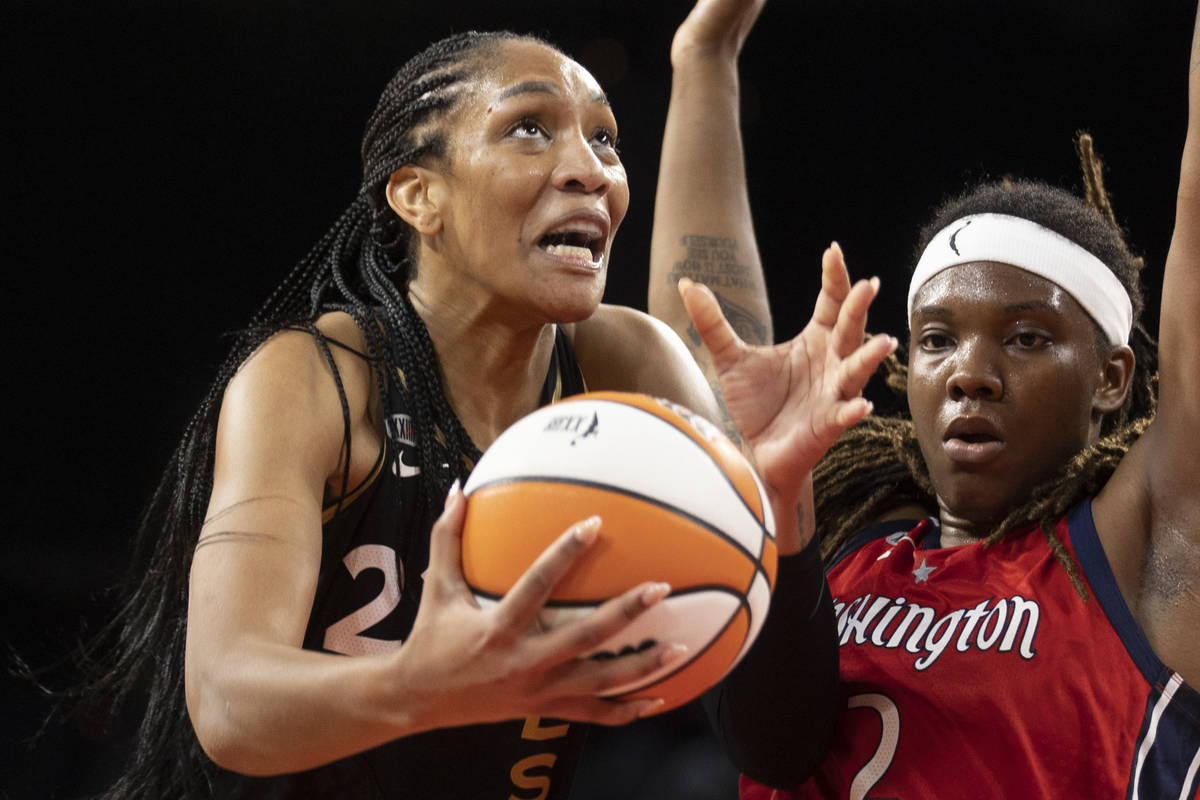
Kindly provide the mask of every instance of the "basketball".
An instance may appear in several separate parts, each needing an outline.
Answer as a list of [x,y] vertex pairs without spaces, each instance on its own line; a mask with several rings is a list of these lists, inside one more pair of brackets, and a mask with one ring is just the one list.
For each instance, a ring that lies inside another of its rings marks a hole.
[[497,603],[546,547],[571,525],[594,514],[602,517],[601,536],[556,587],[539,620],[546,629],[585,614],[607,600],[647,580],[670,583],[670,594],[588,655],[592,658],[617,658],[663,641],[684,643],[689,647],[687,659],[605,694],[615,697],[662,697],[662,712],[689,701],[720,680],[745,655],[766,617],[777,569],[773,519],[763,486],[743,455],[714,425],[676,404],[639,394],[593,391],[536,410],[504,431],[481,458],[463,489],[468,499],[462,546],[463,575],[481,606]]

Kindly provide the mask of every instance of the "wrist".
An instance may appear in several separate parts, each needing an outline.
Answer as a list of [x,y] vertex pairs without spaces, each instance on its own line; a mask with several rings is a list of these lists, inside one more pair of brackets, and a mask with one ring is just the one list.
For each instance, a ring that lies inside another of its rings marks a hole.
[[801,551],[812,539],[815,533],[815,517],[813,510],[812,477],[811,471],[805,477],[801,485],[790,490],[780,491],[777,487],[769,486],[767,488],[775,520],[776,544],[781,556],[792,555]]
[[374,717],[377,723],[389,729],[391,739],[409,735],[439,727],[438,722],[434,718],[433,704],[422,702],[422,693],[415,690],[409,678],[409,657],[403,645],[395,651],[381,656],[356,656],[364,668],[360,673],[360,697],[363,703],[362,713]]
[[738,81],[737,53],[718,46],[708,45],[686,44],[673,47],[670,58],[674,79],[692,76],[701,77],[706,80],[716,79],[724,83],[732,83],[735,89]]

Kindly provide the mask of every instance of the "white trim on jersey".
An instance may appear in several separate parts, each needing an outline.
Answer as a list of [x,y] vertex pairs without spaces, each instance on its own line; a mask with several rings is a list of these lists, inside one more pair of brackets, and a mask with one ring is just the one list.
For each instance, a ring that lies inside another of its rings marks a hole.
[[[1157,736],[1158,726],[1167,707],[1174,696],[1176,691],[1183,683],[1182,678],[1176,673],[1172,673],[1151,714],[1150,722],[1145,736],[1138,749],[1137,760],[1132,785],[1132,800],[1140,800],[1139,788],[1141,783],[1141,774],[1146,760],[1153,746]],[[1197,764],[1194,760],[1191,772],[1193,774]],[[1186,781],[1184,792],[1190,781]]]
[[1188,800],[1187,795],[1190,787],[1194,785],[1198,770],[1200,770],[1200,749],[1198,749],[1192,760],[1181,789],[1180,800]]

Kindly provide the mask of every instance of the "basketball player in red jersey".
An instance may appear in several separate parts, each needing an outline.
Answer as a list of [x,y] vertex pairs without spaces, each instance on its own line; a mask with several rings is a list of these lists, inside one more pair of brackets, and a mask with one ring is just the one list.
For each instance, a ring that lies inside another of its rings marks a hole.
[[[833,743],[817,771],[803,783],[773,788],[743,777],[742,798],[1115,797],[1194,798],[1200,779],[1200,551],[1200,464],[1194,445],[1200,414],[1200,52],[1194,38],[1189,90],[1189,127],[1182,158],[1175,229],[1165,269],[1158,348],[1140,324],[1139,262],[1130,255],[1108,207],[1088,138],[1080,141],[1090,204],[1040,183],[988,184],[946,203],[922,235],[923,248],[908,293],[910,336],[907,390],[912,419],[873,418],[841,438],[816,471],[817,513],[838,622],[844,707]],[[743,419],[769,414],[785,384],[734,380],[752,363],[770,366],[777,352],[745,344],[720,313],[731,299],[678,279],[681,294],[729,408]],[[683,332],[687,319],[670,308],[659,271],[650,308]]]

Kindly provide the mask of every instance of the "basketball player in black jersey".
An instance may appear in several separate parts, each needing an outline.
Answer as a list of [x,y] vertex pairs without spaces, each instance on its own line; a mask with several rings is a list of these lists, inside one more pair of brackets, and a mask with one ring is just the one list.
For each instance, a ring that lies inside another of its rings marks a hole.
[[[669,641],[629,657],[600,662],[577,657],[662,598],[669,586],[638,585],[577,623],[537,632],[532,622],[553,585],[604,533],[603,520],[585,520],[565,532],[496,608],[482,611],[470,600],[461,576],[458,547],[464,504],[460,486],[480,453],[512,422],[564,392],[592,389],[634,390],[665,396],[719,421],[720,407],[686,349],[665,326],[632,309],[601,305],[609,248],[630,198],[612,110],[592,75],[547,43],[523,35],[470,33],[439,41],[407,63],[387,86],[363,136],[363,188],[343,216],[262,307],[211,387],[145,517],[149,570],[114,629],[122,641],[92,689],[122,692],[143,674],[153,681],[138,748],[114,796],[566,798],[586,723],[621,724],[656,710],[656,700],[602,700],[597,693],[688,655]],[[808,473],[821,448],[870,410],[858,390],[894,344],[882,336],[861,344],[872,283],[851,284],[840,262],[830,261],[813,323],[767,368],[791,375],[790,400],[773,419],[737,419],[770,490],[782,560],[776,602],[809,611],[769,618],[753,653],[706,701],[736,765],[768,782],[791,783],[802,741],[783,747],[761,718],[786,692],[798,717],[778,720],[778,729],[818,748],[828,730],[836,669],[831,617],[818,562],[798,552],[811,522]],[[663,160],[697,134],[688,120],[706,118],[715,132],[737,130],[737,57],[763,0],[699,0],[673,41],[674,85]],[[745,199],[737,136],[711,140],[702,164],[727,187],[700,197],[662,185],[657,203],[716,220]]]

